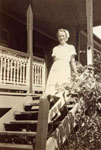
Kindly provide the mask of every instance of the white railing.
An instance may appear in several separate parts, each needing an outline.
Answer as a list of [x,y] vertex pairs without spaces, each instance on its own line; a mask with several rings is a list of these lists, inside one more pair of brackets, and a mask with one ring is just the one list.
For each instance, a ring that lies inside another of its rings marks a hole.
[[[0,89],[24,90],[28,91],[28,85],[29,85],[28,81],[29,71],[28,73],[29,67],[28,69],[29,64],[29,60],[28,55],[22,52],[19,52],[15,50],[1,46],[0,47]],[[37,57],[33,57],[33,63],[32,68],[33,76],[32,74],[33,80],[33,90],[36,90],[43,91],[45,86],[45,63],[44,59],[42,59]]]
[[34,59],[33,62],[32,69],[33,73],[32,71],[33,77],[32,75],[33,79],[33,84],[34,86],[33,85],[34,91],[43,87],[44,88],[45,88],[46,76],[45,74],[46,70],[45,61]]

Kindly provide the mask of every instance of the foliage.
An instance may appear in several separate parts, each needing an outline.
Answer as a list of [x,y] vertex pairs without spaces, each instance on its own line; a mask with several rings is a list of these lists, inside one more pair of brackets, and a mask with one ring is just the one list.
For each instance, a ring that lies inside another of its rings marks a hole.
[[91,66],[81,67],[81,65],[78,69],[79,75],[78,79],[74,76],[70,85],[66,87],[66,90],[72,95],[76,95],[76,99],[79,103],[79,107],[78,111],[76,115],[76,124],[77,124],[73,131],[68,138],[68,139],[65,144],[64,147],[69,150],[100,150],[101,148],[101,89],[101,84],[100,73],[94,74],[94,71],[92,67]]

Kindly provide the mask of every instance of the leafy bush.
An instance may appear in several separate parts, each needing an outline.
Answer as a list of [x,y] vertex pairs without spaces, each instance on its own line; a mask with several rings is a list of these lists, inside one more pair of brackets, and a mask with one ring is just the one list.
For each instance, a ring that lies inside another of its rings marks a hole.
[[74,76],[70,85],[66,87],[66,90],[69,91],[69,94],[74,95],[76,95],[76,99],[78,103],[79,101],[79,107],[78,111],[76,115],[76,126],[73,131],[68,138],[64,146],[64,149],[73,150],[100,150],[101,148],[101,81],[100,83],[101,79],[100,72],[96,71],[98,72],[95,74],[93,69],[91,66],[85,67],[79,67],[78,70],[79,74],[79,78],[75,78],[75,76]]

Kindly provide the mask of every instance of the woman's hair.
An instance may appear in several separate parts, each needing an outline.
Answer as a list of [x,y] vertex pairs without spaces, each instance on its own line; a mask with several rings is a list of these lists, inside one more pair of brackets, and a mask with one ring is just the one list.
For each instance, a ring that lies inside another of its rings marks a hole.
[[[60,28],[62,29],[58,29],[57,36],[59,35],[59,32],[64,32],[65,33],[67,38],[69,38],[70,36],[69,31],[65,29]],[[67,40],[68,40],[69,39],[67,39]]]

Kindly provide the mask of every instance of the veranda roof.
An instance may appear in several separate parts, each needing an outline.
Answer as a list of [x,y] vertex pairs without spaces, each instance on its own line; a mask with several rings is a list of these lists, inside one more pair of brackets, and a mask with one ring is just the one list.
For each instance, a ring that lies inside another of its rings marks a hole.
[[[45,33],[50,36],[54,36],[58,28],[63,27],[67,29],[70,28],[85,29],[86,27],[87,20],[86,19],[86,0],[0,0],[0,11],[2,11],[18,19],[24,23],[26,23],[26,13],[29,3],[32,3],[34,18],[34,28],[39,30]],[[93,0],[93,20],[94,26],[99,25],[101,25],[101,0]]]

